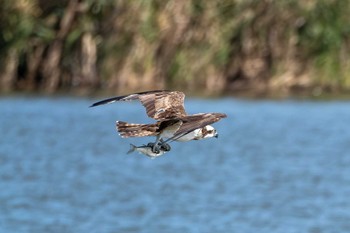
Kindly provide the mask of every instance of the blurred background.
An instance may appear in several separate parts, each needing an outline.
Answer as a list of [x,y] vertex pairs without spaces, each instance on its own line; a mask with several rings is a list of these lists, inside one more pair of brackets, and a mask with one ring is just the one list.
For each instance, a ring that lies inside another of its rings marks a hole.
[[167,88],[196,91],[209,94],[233,93],[254,95],[304,93],[319,95],[323,93],[348,91],[350,87],[349,65],[350,9],[350,2],[343,0],[293,0],[283,1],[269,0],[255,1],[227,0],[215,1],[187,0],[147,0],[133,1],[111,0],[73,0],[69,1],[61,0],[2,0],[0,4],[0,83],[2,92],[21,91],[37,91],[51,93],[59,91],[75,91],[85,93],[100,90],[115,92]]
[[[350,89],[350,0],[222,0],[218,1],[182,0],[0,0],[0,233],[54,232],[143,233],[153,232],[226,233],[230,232],[261,233],[329,233],[350,232],[350,102],[348,98]],[[154,89],[169,89],[183,91],[187,95],[185,104],[188,114],[203,112],[225,112],[229,117],[214,124],[220,138],[173,144],[170,152],[154,160],[136,153],[128,154],[129,144],[143,145],[155,138],[120,138],[115,129],[115,120],[122,120],[134,123],[150,123],[141,104],[137,102],[122,102],[88,109],[92,103],[106,97]]]

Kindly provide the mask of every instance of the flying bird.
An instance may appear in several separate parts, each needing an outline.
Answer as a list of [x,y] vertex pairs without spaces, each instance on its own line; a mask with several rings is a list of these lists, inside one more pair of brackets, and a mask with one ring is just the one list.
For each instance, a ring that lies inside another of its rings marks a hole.
[[156,140],[153,146],[153,152],[157,152],[161,146],[166,150],[170,150],[170,146],[165,142],[172,141],[184,141],[197,140],[214,137],[218,138],[218,133],[214,127],[209,125],[227,117],[225,113],[200,113],[189,115],[186,113],[184,105],[185,93],[178,91],[156,90],[136,93],[108,98],[92,104],[91,107],[112,103],[118,101],[126,101],[139,100],[146,109],[147,116],[156,120],[156,122],[152,124],[137,124],[120,121],[116,121],[116,128],[122,138],[135,137],[156,136]]

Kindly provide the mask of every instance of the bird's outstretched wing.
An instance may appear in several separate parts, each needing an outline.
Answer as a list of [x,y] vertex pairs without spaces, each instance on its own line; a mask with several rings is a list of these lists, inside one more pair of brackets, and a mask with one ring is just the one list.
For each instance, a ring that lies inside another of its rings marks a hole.
[[146,109],[147,114],[148,116],[157,120],[162,120],[183,117],[187,115],[184,107],[184,103],[185,95],[183,92],[175,91],[158,90],[154,91],[141,92],[122,96],[114,97],[97,102],[91,105],[90,107],[93,107],[118,101],[123,101],[140,100],[143,105]]
[[181,119],[183,123],[179,130],[174,134],[174,136],[166,140],[165,142],[172,141],[177,139],[195,130],[206,126],[214,123],[222,119],[227,117],[227,115],[222,113],[201,113],[199,114],[198,114],[186,116]]

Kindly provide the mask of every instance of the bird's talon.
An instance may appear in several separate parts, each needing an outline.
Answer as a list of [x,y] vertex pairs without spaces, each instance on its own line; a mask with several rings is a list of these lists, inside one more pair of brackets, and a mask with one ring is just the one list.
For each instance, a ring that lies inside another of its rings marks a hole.
[[161,149],[165,151],[170,151],[171,149],[170,145],[166,143],[162,143],[161,145]]
[[152,148],[152,152],[158,154],[160,153],[160,151],[159,147],[154,145]]

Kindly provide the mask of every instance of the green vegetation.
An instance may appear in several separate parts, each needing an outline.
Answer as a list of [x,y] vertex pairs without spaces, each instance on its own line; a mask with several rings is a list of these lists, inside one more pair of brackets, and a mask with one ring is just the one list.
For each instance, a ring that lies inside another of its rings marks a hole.
[[196,91],[206,90],[206,93],[244,93],[265,94],[278,92],[286,94],[300,91],[313,93],[350,91],[350,1],[344,0],[249,0],[245,1],[239,0],[204,1],[198,0],[139,0],[131,1],[109,0],[63,0],[42,1],[36,0],[1,0],[0,5],[0,91],[30,91],[53,92],[63,90],[92,91],[101,90],[122,92],[164,88],[178,88]]

